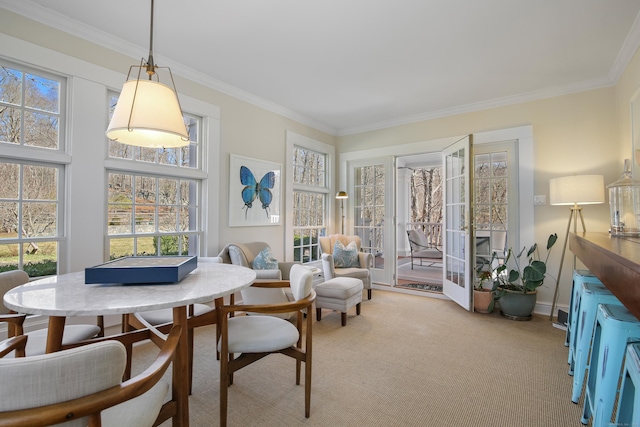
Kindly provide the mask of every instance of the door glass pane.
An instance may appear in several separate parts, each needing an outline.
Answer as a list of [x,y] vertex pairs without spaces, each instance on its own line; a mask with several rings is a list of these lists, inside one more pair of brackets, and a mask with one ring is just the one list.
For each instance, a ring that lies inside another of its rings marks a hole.
[[354,232],[362,239],[362,251],[374,254],[375,259],[375,268],[384,268],[384,260],[382,256],[384,249],[385,195],[385,169],[384,165],[356,167],[354,171]]

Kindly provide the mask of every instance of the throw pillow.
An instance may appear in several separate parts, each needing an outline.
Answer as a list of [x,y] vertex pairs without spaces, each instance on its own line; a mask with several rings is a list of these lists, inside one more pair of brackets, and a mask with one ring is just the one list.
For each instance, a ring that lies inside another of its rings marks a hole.
[[341,241],[336,241],[333,252],[334,264],[334,268],[343,268],[360,267],[358,254],[358,250],[355,242],[351,242],[345,247]]
[[256,270],[271,270],[278,269],[278,261],[274,257],[271,251],[270,247],[266,247],[256,256],[252,262],[252,268]]

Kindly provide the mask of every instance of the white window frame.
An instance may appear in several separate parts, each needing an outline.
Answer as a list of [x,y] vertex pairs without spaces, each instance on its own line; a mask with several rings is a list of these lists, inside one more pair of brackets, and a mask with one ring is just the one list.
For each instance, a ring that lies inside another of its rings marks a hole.
[[[325,198],[325,227],[329,235],[334,227],[334,216],[335,198],[331,196],[336,192],[334,185],[335,157],[335,148],[336,147],[290,131],[286,131],[286,163],[285,167],[286,173],[286,193],[285,200],[286,212],[293,212],[294,205],[293,196],[294,190],[309,191],[324,194]],[[293,155],[295,147],[305,148],[325,155],[325,186],[321,188],[294,184],[293,179]],[[286,261],[293,261],[294,257],[294,240],[295,234],[293,224],[293,215],[286,215],[285,224],[285,257]]]
[[[0,58],[0,64],[19,71],[36,75],[58,81],[60,85],[58,118],[59,122],[58,133],[58,145],[57,149],[29,146],[22,144],[0,143],[0,160],[4,163],[17,163],[21,165],[33,165],[54,168],[58,170],[56,222],[56,232],[55,236],[25,239],[24,237],[2,240],[1,244],[25,243],[31,241],[54,241],[58,243],[56,258],[58,274],[64,271],[68,261],[66,222],[66,207],[67,168],[71,161],[71,157],[68,153],[68,145],[66,139],[68,123],[67,121],[69,104],[68,104],[70,85],[67,77],[18,62]],[[23,267],[24,260],[22,253],[19,258],[19,268]],[[15,107],[25,111],[23,105]],[[22,175],[20,185],[22,189]],[[19,194],[20,199],[23,194]]]
[[[192,196],[196,198],[195,206],[196,212],[195,229],[186,231],[164,232],[138,232],[134,229],[130,233],[116,234],[109,234],[108,221],[104,223],[104,257],[105,261],[109,260],[111,255],[110,244],[112,239],[159,237],[163,236],[182,235],[197,236],[197,246],[193,255],[202,255],[204,251],[204,218],[206,210],[203,208],[204,200],[203,182],[207,176],[204,170],[206,151],[204,141],[206,140],[204,131],[205,125],[205,118],[197,115],[184,112],[184,114],[196,119],[198,123],[197,136],[197,141],[192,141],[192,149],[196,148],[196,165],[192,166],[172,165],[159,163],[157,153],[155,162],[144,161],[139,158],[139,147],[134,147],[133,158],[116,158],[107,156],[105,163],[105,218],[108,218],[108,177],[110,173],[119,173],[144,177],[191,180],[196,182],[196,188]],[[113,95],[117,95],[116,91],[109,91],[106,99],[107,105]],[[105,152],[108,153],[110,141],[105,137]],[[134,256],[137,251],[134,244]]]

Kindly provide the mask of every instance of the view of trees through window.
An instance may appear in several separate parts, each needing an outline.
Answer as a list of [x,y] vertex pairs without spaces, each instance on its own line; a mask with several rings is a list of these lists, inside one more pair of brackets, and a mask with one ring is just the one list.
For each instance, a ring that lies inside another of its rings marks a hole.
[[442,199],[442,180],[440,167],[413,169],[410,184],[411,203],[410,222],[441,223],[443,218]]
[[293,202],[294,256],[294,260],[305,262],[318,260],[320,256],[318,237],[326,235],[325,215],[327,190],[326,185],[326,154],[300,147],[294,147],[293,154],[293,181],[294,185]]
[[[57,273],[58,247],[62,234],[59,224],[60,218],[59,196],[62,167],[54,164],[38,164],[4,158],[0,158],[0,259],[0,271],[23,269],[32,277]],[[62,79],[43,75],[18,67],[0,64],[0,143],[16,145],[26,150],[36,147],[40,149],[60,149]]]

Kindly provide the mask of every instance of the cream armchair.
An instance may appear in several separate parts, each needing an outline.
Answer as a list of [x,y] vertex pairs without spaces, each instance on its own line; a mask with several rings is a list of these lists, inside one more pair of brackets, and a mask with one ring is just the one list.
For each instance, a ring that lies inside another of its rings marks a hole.
[[[373,254],[361,252],[361,241],[360,236],[335,234],[324,237],[319,237],[319,241],[322,254],[322,262],[325,281],[338,277],[350,277],[362,280],[364,289],[367,289],[367,298],[370,299],[372,295],[370,270],[373,264]],[[353,242],[357,249],[357,266],[337,267],[334,256],[334,251],[335,245],[339,241],[346,247]]]
[[[248,243],[234,243],[226,245],[218,256],[223,262],[242,266],[253,269],[256,273],[256,282],[290,280],[290,271],[295,262],[281,262],[276,260],[271,253],[271,250],[268,244],[264,242],[250,242]],[[288,302],[292,300],[291,292],[289,288],[274,288],[270,289],[266,288],[249,287],[242,290],[241,292],[243,304],[280,304]],[[277,314],[278,317],[288,318],[294,313],[284,314]]]

